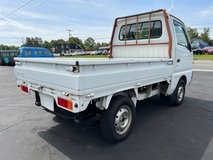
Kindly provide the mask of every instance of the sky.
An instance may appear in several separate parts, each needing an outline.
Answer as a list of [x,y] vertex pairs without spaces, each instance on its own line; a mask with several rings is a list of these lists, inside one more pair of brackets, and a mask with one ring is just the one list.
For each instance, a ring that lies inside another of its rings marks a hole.
[[[89,37],[93,37],[98,42],[109,42],[112,30],[114,19],[117,17],[140,13],[158,9],[166,9],[172,14],[184,21],[187,27],[201,28],[206,27],[213,27],[213,0],[144,0],[69,0],[0,0],[0,44],[12,45],[16,45],[18,46],[22,44],[22,38],[39,36],[44,40],[49,41],[53,39],[63,39],[67,40],[69,35],[67,29],[71,29],[72,30],[71,34],[84,40]],[[213,38],[213,28],[211,31],[211,38]],[[203,31],[200,28],[199,31]]]

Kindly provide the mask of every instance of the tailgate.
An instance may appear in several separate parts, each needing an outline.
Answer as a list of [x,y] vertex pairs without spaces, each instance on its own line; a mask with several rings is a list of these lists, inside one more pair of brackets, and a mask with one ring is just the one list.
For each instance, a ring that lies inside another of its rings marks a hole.
[[78,83],[77,79],[78,77],[78,73],[74,73],[70,70],[75,62],[73,59],[70,63],[71,64],[62,64],[50,63],[49,64],[48,59],[42,59],[42,61],[36,61],[38,60],[33,61],[32,59],[28,60],[27,58],[23,59],[24,58],[16,58],[15,74],[18,81],[24,81],[33,83],[59,90],[64,91],[75,94],[78,89]]

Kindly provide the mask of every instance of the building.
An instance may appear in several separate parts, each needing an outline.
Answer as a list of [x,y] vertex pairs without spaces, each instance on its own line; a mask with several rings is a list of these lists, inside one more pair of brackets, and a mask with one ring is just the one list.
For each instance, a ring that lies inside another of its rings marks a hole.
[[104,47],[100,47],[99,50],[105,50],[109,51],[110,50],[110,46],[106,46]]
[[66,53],[70,53],[79,52],[83,51],[83,48],[80,46],[76,44],[64,44],[60,45],[56,45],[54,49],[54,52],[57,53],[62,53],[60,54]]

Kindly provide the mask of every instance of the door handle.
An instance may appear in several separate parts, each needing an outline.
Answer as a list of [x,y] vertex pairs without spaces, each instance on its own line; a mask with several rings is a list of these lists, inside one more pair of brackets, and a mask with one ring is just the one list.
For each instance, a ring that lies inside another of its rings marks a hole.
[[177,63],[181,62],[180,61],[180,59],[177,59]]

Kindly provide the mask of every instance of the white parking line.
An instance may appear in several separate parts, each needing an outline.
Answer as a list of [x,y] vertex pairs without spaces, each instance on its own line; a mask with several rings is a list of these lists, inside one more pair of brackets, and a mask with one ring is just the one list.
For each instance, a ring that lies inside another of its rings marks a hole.
[[200,69],[193,69],[193,71],[204,72],[213,72],[213,70]]

